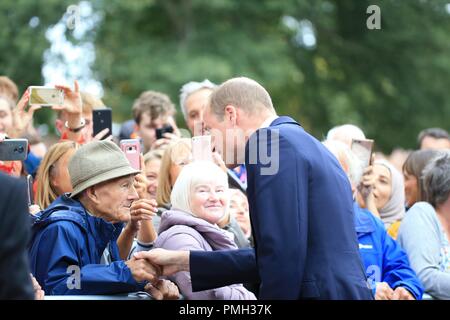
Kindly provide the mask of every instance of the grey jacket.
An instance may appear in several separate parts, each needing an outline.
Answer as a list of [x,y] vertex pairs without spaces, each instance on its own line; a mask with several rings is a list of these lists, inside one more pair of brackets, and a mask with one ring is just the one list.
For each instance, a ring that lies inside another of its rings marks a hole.
[[444,231],[439,221],[435,210],[429,203],[423,202],[419,202],[409,209],[400,226],[397,240],[406,252],[410,261],[411,266],[417,274],[425,289],[426,293],[437,299],[450,299],[450,261],[447,260],[450,258],[450,247]]

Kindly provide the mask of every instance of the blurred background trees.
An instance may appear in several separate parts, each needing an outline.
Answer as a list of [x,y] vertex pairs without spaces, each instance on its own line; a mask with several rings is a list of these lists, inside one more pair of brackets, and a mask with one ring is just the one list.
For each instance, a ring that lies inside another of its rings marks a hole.
[[[102,85],[103,99],[113,110],[115,121],[122,121],[131,117],[130,110],[134,99],[144,90],[158,90],[169,94],[177,105],[180,86],[189,81],[207,79],[219,83],[231,77],[242,75],[253,78],[265,86],[271,94],[278,113],[292,116],[317,138],[322,139],[330,127],[349,122],[359,125],[369,137],[374,138],[379,149],[389,153],[393,147],[414,148],[417,134],[422,128],[440,126],[450,131],[450,5],[448,0],[412,0],[406,1],[384,0],[245,0],[91,0],[92,13],[81,17],[81,24],[96,16],[95,24],[81,37],[74,36],[74,31],[66,29],[66,37],[74,43],[91,41],[96,51],[91,73]],[[1,0],[0,73],[8,75],[23,88],[45,82],[42,73],[44,51],[50,47],[50,39],[45,37],[46,30],[63,19],[67,6],[75,2],[52,0],[21,0],[17,1]],[[370,30],[366,28],[367,7],[374,4],[381,8],[381,30]],[[179,112],[179,123],[185,125]]]

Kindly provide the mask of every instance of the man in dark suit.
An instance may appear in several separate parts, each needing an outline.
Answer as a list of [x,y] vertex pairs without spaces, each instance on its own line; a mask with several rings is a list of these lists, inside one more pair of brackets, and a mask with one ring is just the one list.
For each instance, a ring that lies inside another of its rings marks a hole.
[[19,179],[10,177],[0,172],[0,300],[7,299],[34,299],[34,293],[29,270],[26,247],[29,237],[30,222],[27,214],[28,210],[25,183]]
[[351,188],[348,179],[335,158],[320,142],[304,131],[302,127],[291,118],[277,116],[268,93],[260,84],[248,78],[236,78],[227,81],[213,92],[204,116],[205,125],[211,132],[215,146],[221,153],[227,166],[233,167],[245,161],[248,181],[247,190],[255,249],[232,251],[206,252],[178,252],[158,251],[140,254],[153,262],[164,266],[163,272],[167,274],[180,270],[190,270],[193,290],[201,290],[223,286],[231,283],[260,281],[259,299],[372,299],[361,260],[354,226]]

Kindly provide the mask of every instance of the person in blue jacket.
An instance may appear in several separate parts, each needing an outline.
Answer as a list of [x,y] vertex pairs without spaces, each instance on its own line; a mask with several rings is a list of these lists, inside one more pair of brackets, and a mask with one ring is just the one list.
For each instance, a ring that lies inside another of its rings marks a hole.
[[391,237],[387,233],[381,220],[376,217],[369,211],[359,207],[355,201],[354,205],[355,215],[355,226],[358,237],[360,253],[366,268],[366,272],[376,300],[397,300],[401,299],[412,300],[421,300],[423,295],[424,289],[414,270],[410,266],[407,255],[397,242]]
[[[122,151],[112,141],[95,141],[82,146],[74,155],[69,164],[69,172],[73,189],[73,193],[61,195],[45,210],[35,216],[32,226],[32,237],[29,248],[29,258],[32,272],[47,295],[91,295],[124,293],[146,290],[156,298],[171,298],[178,297],[178,290],[174,284],[166,280],[158,280],[158,270],[146,261],[133,258],[127,261],[121,261],[116,241],[123,227],[123,222],[130,220],[130,211],[140,211],[149,216],[153,214],[150,202],[139,199],[134,184],[134,177],[139,171],[132,168]],[[112,262],[108,265],[100,263],[103,252],[108,246]]]
[[[367,276],[376,300],[418,300],[422,299],[424,289],[414,270],[410,266],[408,257],[399,244],[391,237],[387,234],[383,222],[369,211],[360,207],[355,200],[353,207],[355,215],[354,217],[355,227],[358,239],[360,252],[366,271]],[[325,141],[324,143],[336,157],[347,174],[351,184],[354,192],[361,178],[362,168],[361,163],[347,145],[339,141]]]

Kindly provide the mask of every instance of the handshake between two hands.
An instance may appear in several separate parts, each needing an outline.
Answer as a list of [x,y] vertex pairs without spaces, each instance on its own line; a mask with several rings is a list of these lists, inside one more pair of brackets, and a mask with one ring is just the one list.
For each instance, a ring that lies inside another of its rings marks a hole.
[[157,300],[168,299],[179,299],[179,291],[177,286],[169,280],[160,279],[161,276],[166,276],[171,275],[180,271],[189,271],[189,251],[172,251],[161,249],[153,249],[153,250],[134,253],[132,258],[125,262],[130,269],[134,279],[139,282],[148,281],[147,285],[145,287],[145,291],[152,295],[153,298]]

